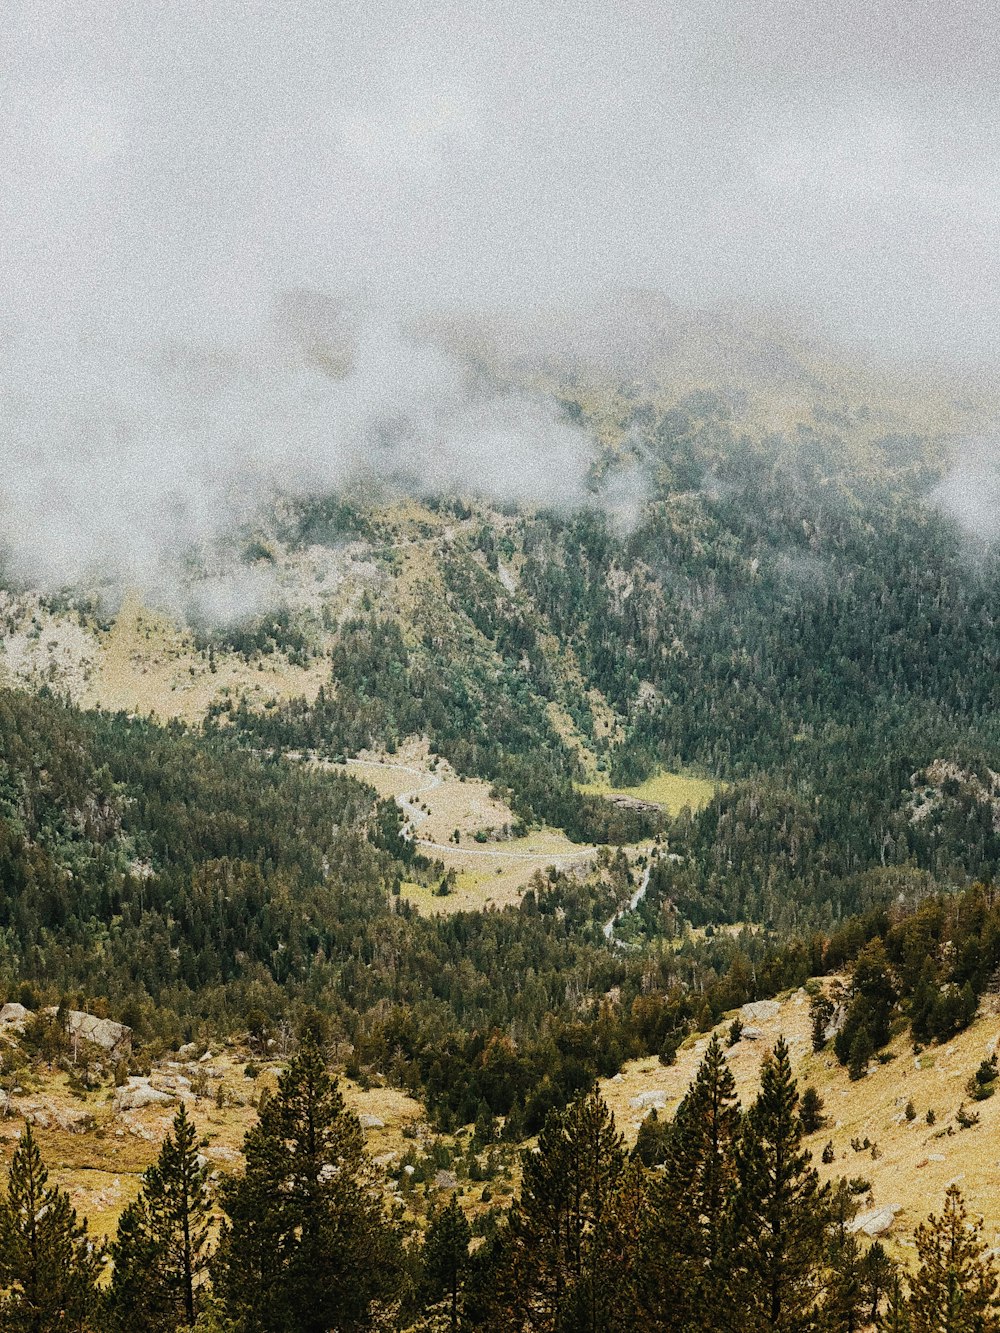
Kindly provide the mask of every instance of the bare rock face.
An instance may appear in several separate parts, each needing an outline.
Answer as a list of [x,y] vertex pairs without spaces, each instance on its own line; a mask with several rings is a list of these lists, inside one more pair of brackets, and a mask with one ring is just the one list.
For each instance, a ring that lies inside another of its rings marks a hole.
[[116,1059],[125,1057],[131,1052],[132,1030],[125,1025],[106,1018],[98,1018],[80,1011],[69,1011],[66,1016],[67,1029],[70,1034],[108,1051],[111,1056]]
[[134,1077],[129,1079],[127,1084],[117,1089],[114,1095],[114,1106],[117,1111],[130,1111],[153,1105],[170,1105],[175,1099],[172,1093],[153,1087],[147,1078]]
[[54,1112],[54,1117],[57,1124],[63,1131],[76,1134],[88,1132],[94,1129],[95,1125],[94,1116],[86,1110],[78,1109],[56,1108]]
[[[113,1061],[125,1058],[131,1053],[132,1029],[125,1025],[106,1018],[100,1018],[82,1011],[68,1010],[63,1014],[68,1037],[87,1042],[107,1051]],[[53,1005],[43,1011],[49,1015],[55,1016],[58,1011]],[[4,1011],[0,1009],[0,1023]],[[5,1010],[12,1007],[8,1005]]]

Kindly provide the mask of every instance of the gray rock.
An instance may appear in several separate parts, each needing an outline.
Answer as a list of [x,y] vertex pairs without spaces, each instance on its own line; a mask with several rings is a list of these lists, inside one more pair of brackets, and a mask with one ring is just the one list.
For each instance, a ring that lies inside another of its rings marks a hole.
[[360,1114],[358,1118],[360,1124],[363,1129],[370,1130],[376,1130],[385,1128],[385,1122],[378,1117],[370,1114]]
[[30,1016],[30,1011],[20,1003],[10,1002],[3,1005],[0,1009],[0,1027],[12,1027],[18,1031],[23,1031],[25,1023]]
[[629,1102],[632,1109],[644,1109],[652,1107],[665,1108],[667,1101],[667,1093],[662,1090],[651,1090],[639,1094]]
[[95,1119],[91,1113],[82,1109],[56,1109],[53,1114],[57,1125],[65,1132],[76,1134],[90,1132],[95,1126]]
[[[80,1011],[69,1010],[65,1014],[66,1032],[70,1037],[85,1041],[107,1051],[115,1061],[131,1054],[132,1030],[127,1026],[109,1019],[102,1018]],[[54,1016],[57,1012],[56,1006],[50,1006],[43,1012]]]
[[880,1208],[876,1208],[860,1214],[849,1223],[847,1229],[850,1233],[855,1234],[861,1232],[870,1237],[882,1234],[890,1229],[894,1222],[896,1214],[901,1211],[901,1205],[891,1204]]
[[780,1014],[780,1004],[776,1001],[768,1000],[748,1003],[743,1005],[740,1011],[741,1016],[744,1022],[761,1023],[776,1017]]
[[114,1106],[117,1111],[130,1111],[153,1105],[170,1105],[175,1099],[172,1093],[154,1088],[146,1078],[130,1078],[125,1086],[117,1089],[114,1095]]

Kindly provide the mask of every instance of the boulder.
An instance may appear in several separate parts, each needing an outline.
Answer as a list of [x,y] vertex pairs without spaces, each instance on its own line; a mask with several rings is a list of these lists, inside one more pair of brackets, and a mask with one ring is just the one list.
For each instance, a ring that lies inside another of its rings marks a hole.
[[169,1105],[175,1100],[173,1094],[153,1087],[146,1078],[130,1078],[125,1086],[118,1088],[114,1095],[114,1106],[117,1111],[130,1111],[153,1105]]
[[30,1011],[22,1004],[15,1002],[10,1002],[3,1005],[0,1009],[0,1028],[12,1027],[18,1031],[23,1031],[25,1023],[30,1016]]
[[377,1116],[370,1114],[360,1114],[358,1118],[360,1124],[363,1129],[370,1130],[377,1130],[385,1128],[385,1122]]
[[876,1208],[857,1215],[848,1225],[847,1230],[853,1234],[861,1232],[870,1237],[882,1234],[890,1229],[894,1222],[896,1214],[901,1211],[901,1205],[891,1204],[880,1208]]
[[95,1126],[95,1119],[91,1113],[82,1109],[57,1108],[54,1112],[54,1117],[57,1125],[65,1132],[76,1134],[90,1132]]
[[777,1017],[780,1013],[780,1004],[776,1001],[768,1000],[748,1003],[743,1005],[740,1012],[743,1021],[758,1024]]
[[741,1030],[740,1035],[740,1040],[751,1041],[760,1041],[765,1035],[763,1029],[757,1026],[749,1025],[744,1025]]
[[667,1093],[662,1090],[650,1090],[639,1094],[629,1102],[632,1109],[643,1109],[654,1107],[660,1109],[665,1107],[667,1102]]
[[[113,1060],[125,1058],[131,1053],[132,1041],[132,1029],[125,1025],[106,1018],[100,1018],[82,1011],[67,1010],[65,1014],[65,1024],[67,1036],[85,1041],[108,1052]],[[49,1006],[44,1012],[54,1016],[57,1012],[56,1006]]]

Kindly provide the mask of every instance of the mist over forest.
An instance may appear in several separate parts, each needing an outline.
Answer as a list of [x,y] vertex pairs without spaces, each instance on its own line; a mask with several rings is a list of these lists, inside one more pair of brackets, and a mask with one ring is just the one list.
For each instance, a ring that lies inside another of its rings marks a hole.
[[0,33],[0,1328],[36,1333],[876,1333],[999,1333],[1000,945],[1000,119],[995,5],[671,0],[241,4],[10,0]]

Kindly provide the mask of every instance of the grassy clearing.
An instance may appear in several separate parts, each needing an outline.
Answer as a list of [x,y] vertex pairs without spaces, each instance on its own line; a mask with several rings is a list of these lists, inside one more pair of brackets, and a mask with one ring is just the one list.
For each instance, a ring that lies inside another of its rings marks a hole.
[[155,714],[161,719],[178,718],[194,724],[204,716],[210,704],[223,693],[246,698],[253,707],[263,707],[267,701],[303,696],[313,698],[329,675],[329,663],[320,657],[306,667],[293,666],[279,653],[248,662],[234,653],[217,652],[214,667],[197,651],[192,634],[161,613],[146,609],[134,594],[127,595],[108,633],[102,638],[87,685],[80,697],[81,704],[146,715]]
[[612,787],[606,780],[581,784],[579,789],[586,794],[629,797],[659,805],[673,815],[679,813],[685,806],[694,810],[704,807],[713,797],[720,784],[710,780],[682,774],[662,773],[649,778],[639,785],[627,787]]

